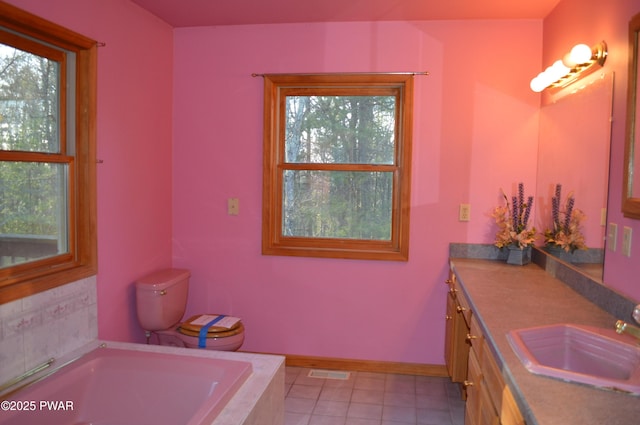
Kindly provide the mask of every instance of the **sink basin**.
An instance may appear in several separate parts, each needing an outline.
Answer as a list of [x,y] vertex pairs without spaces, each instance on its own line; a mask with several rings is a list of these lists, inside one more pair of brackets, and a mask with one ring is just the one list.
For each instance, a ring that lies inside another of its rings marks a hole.
[[567,324],[552,325],[514,330],[508,333],[507,337],[514,351],[527,369],[532,373],[568,381],[591,385],[599,388],[619,391],[640,395],[640,347],[625,336],[616,334],[614,330]]

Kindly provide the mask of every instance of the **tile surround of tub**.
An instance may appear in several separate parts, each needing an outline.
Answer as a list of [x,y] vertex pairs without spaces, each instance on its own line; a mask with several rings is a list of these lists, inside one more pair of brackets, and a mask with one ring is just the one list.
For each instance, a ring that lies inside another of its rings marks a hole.
[[96,277],[93,276],[18,300],[0,305],[0,384],[6,382],[43,362],[51,358],[55,358],[74,350],[92,340],[97,339],[97,320]]

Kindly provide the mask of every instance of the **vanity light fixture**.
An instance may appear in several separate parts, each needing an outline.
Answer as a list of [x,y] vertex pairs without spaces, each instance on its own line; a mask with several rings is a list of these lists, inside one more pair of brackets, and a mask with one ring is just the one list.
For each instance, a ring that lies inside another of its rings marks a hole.
[[565,87],[578,79],[582,75],[586,75],[595,69],[595,65],[604,66],[608,52],[606,42],[603,41],[590,48],[587,44],[579,44],[573,47],[562,59],[555,62],[531,80],[530,87],[534,92],[540,92],[547,88],[554,88]]

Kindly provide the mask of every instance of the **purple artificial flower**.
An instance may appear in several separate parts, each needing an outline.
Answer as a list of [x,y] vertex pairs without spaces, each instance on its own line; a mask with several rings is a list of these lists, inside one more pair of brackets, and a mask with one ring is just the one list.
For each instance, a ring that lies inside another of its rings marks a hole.
[[519,183],[518,186],[518,201],[519,215],[522,215],[524,206],[524,187],[523,183]]
[[523,224],[523,228],[526,228],[529,218],[533,202],[533,196],[529,196],[528,199],[525,210]]
[[564,228],[565,234],[569,234],[569,231],[572,213],[573,207],[574,207],[575,199],[573,196],[570,196],[567,202],[567,208],[565,212],[565,219]]
[[516,196],[512,196],[512,202],[513,206],[512,213],[512,218],[513,228],[515,231],[519,231],[519,222],[518,218],[519,216],[517,200]]
[[552,200],[552,216],[554,227],[557,231],[560,227],[560,198],[558,197],[553,197]]

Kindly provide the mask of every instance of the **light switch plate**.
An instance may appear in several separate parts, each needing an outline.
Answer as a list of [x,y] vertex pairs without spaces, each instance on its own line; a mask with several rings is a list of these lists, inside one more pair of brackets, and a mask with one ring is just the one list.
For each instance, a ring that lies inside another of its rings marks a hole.
[[624,225],[623,229],[622,252],[622,254],[628,257],[631,257],[631,253],[632,233],[632,228]]
[[239,215],[239,199],[237,198],[229,198],[228,201],[228,215]]
[[613,223],[609,223],[608,229],[607,232],[607,246],[610,251],[614,251],[615,253],[617,246],[617,224]]

